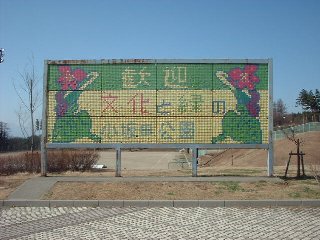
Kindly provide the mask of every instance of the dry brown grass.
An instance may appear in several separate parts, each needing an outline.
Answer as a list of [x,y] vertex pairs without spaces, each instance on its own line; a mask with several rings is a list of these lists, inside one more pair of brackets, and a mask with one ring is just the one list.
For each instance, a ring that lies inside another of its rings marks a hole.
[[[267,151],[263,149],[230,149],[221,154],[214,154],[207,155],[202,157],[200,161],[200,165],[211,166],[219,167],[231,166],[233,158],[233,167],[246,167],[250,168],[261,167],[267,167]],[[301,149],[300,150],[306,153],[304,159],[306,166],[312,163],[317,162],[320,166],[320,132],[310,132],[302,134],[297,134],[297,137],[301,139],[302,141]],[[282,139],[274,142],[274,166],[285,166],[289,156],[290,151],[295,152],[296,148],[295,144],[287,139]],[[290,160],[294,163],[295,159]]]
[[[122,168],[121,172],[121,176],[124,177],[146,177],[159,176],[163,177],[168,176],[191,176],[191,170],[141,170],[137,169],[131,170],[123,170]],[[115,175],[115,170],[113,169],[105,169],[101,170],[94,170],[82,172],[76,171],[70,171],[59,173],[49,173],[48,176],[65,176],[86,177],[114,177]]]
[[277,183],[262,181],[251,183],[227,182],[137,182],[105,183],[81,182],[58,182],[44,198],[54,200],[64,200],[68,199],[75,200],[86,200],[90,199],[95,200],[117,200],[121,199],[136,200],[152,200],[156,199],[167,200],[183,199],[188,200],[208,199],[221,200],[234,199],[238,200],[251,199],[316,199],[320,198],[320,188],[314,180],[304,180],[296,181],[293,180],[285,182]]

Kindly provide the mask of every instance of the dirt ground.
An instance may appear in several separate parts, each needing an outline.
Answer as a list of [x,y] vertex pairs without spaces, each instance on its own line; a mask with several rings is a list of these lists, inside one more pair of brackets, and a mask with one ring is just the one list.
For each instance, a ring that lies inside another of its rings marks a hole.
[[[200,176],[213,175],[254,175],[267,176],[267,150],[261,149],[222,149],[220,150],[206,150],[207,154],[200,157],[198,168]],[[168,149],[164,152],[157,149],[143,149],[131,152],[129,151],[123,151],[122,156],[122,172],[124,176],[131,176],[142,175],[146,176],[153,175],[163,176],[170,175],[191,175],[191,156],[181,152],[179,149]],[[305,152],[304,160],[306,172],[310,167],[310,165],[320,165],[320,132],[310,132],[297,135],[302,141],[301,151]],[[288,160],[290,151],[296,151],[295,144],[286,139],[275,141],[274,148],[274,168],[276,177],[284,174],[286,164]],[[100,157],[99,164],[104,164],[109,169],[115,169],[115,151],[108,151],[100,152]],[[292,156],[291,162],[289,170],[293,177],[296,172],[296,166],[297,162],[295,156]],[[179,166],[179,161],[187,160],[190,163],[184,163],[183,167]]]
[[153,200],[157,199],[166,200],[175,200],[179,199],[192,200],[205,199],[216,200],[224,200],[233,199],[237,200],[270,199],[320,199],[320,185],[313,179],[296,181],[292,180],[284,182],[276,183],[261,181],[250,183],[228,182],[150,182],[130,182],[112,183],[58,182],[47,195],[44,196],[44,199],[58,200],[86,200],[90,199],[95,200],[100,200],[104,199],[113,200],[123,199],[134,200]]

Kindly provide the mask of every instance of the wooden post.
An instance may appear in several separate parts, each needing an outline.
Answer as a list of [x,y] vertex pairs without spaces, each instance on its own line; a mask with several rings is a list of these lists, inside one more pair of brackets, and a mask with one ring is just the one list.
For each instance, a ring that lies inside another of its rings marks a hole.
[[305,175],[306,177],[304,167],[304,162],[303,155],[304,155],[302,151],[300,153],[301,160],[300,158],[301,162],[302,168],[302,174],[303,178]]
[[[289,154],[289,159],[286,166],[285,176],[286,178],[287,174],[291,158],[292,155],[296,155],[297,157],[298,167],[297,174],[297,178],[301,177],[302,176],[305,176],[304,163],[303,156],[306,154],[302,152],[302,151],[298,153],[292,153],[292,150]],[[300,166],[302,167],[302,175],[301,175]]]
[[297,176],[299,179],[301,175],[300,168],[300,141],[298,138],[297,143]]
[[287,174],[290,162],[292,154],[292,150],[289,154],[289,158],[287,163],[285,173],[285,177],[287,177]]

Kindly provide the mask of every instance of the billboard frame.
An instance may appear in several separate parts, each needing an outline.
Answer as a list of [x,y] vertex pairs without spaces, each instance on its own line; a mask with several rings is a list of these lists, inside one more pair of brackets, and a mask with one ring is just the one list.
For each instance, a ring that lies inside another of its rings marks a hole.
[[[182,148],[188,148],[192,149],[192,176],[197,177],[197,169],[198,149],[264,149],[268,150],[267,169],[267,176],[273,176],[273,163],[274,159],[273,140],[273,61],[270,57],[269,59],[113,59],[91,60],[44,60],[44,66],[43,89],[42,129],[41,144],[41,176],[47,176],[47,149],[78,149],[82,148],[89,149],[99,149],[112,148],[116,150],[116,175],[117,177],[121,176],[121,149],[126,148],[173,148],[177,149]],[[48,107],[48,66],[52,64],[61,65],[72,65],[79,64],[83,65],[98,64],[145,64],[143,63],[152,64],[233,64],[268,64],[268,114],[268,144],[192,144],[174,143],[170,144],[144,143],[91,143],[47,143],[47,123],[48,115],[47,111]]]

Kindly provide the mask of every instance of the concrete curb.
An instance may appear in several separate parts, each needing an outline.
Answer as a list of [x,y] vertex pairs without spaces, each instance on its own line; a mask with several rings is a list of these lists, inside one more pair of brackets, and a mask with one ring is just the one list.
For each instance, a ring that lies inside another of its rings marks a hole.
[[42,200],[14,199],[9,200],[0,200],[0,207],[110,207],[108,208],[117,207],[164,207],[187,208],[201,207],[205,208],[224,207],[320,207],[320,199],[312,200]]

